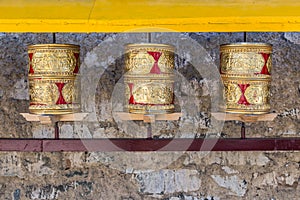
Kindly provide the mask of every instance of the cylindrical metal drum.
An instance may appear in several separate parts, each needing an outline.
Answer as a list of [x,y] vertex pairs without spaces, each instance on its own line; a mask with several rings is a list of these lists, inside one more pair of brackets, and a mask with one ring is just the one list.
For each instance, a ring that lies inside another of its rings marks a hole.
[[78,88],[79,88],[77,84],[76,77],[66,76],[62,77],[58,76],[53,77],[47,76],[49,77],[42,76],[40,77],[36,76],[34,77],[29,77],[29,87],[30,101],[29,112],[37,114],[52,114],[54,115],[71,113],[80,111],[80,102]]
[[49,75],[55,75],[72,76],[78,73],[80,65],[79,56],[80,46],[71,44],[37,44],[35,45],[31,45],[28,47],[29,65],[29,75],[42,75],[40,74]]
[[270,76],[258,75],[254,76],[246,75],[226,75],[222,74],[221,76],[223,81],[224,87],[225,111],[228,112],[238,113],[253,114],[259,114],[268,113],[270,110],[270,84],[271,78]]
[[270,105],[269,101],[270,97],[270,87],[272,63],[272,59],[271,55],[272,51],[272,47],[270,44],[262,43],[233,43],[220,46],[220,71],[224,86],[225,111],[227,112],[251,114],[260,114],[270,112]]
[[79,88],[79,80],[77,80],[80,66],[79,57],[79,45],[63,44],[39,44],[37,45],[32,45],[28,47],[29,67],[29,88],[30,102],[29,109],[30,113],[39,114],[46,114],[57,115],[78,112],[80,111]]
[[174,111],[174,47],[170,45],[160,44],[130,44],[126,46],[125,70],[126,68],[125,81],[125,95],[128,102],[128,109],[131,113],[154,114],[170,113]]
[[271,55],[272,51],[272,47],[270,44],[262,43],[233,43],[229,44],[225,44],[220,46],[220,70],[221,74],[240,74],[257,75],[255,74],[271,75],[272,63],[272,59]]
[[173,46],[164,44],[144,43],[142,44],[130,44],[126,45],[125,50],[126,51],[125,68],[127,74],[134,74],[138,75],[147,74],[174,74],[174,52],[175,48]]
[[174,111],[174,78],[171,74],[167,76],[158,76],[154,77],[144,76],[135,76],[129,75],[125,76],[125,95],[128,100],[128,108],[129,112],[133,113],[152,114],[157,114],[170,113]]

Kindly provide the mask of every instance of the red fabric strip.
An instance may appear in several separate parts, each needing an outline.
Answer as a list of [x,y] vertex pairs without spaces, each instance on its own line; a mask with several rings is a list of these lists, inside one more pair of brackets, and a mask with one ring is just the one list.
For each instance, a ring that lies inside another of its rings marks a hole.
[[79,71],[79,53],[74,53],[74,56],[76,60],[76,65],[74,69],[73,73],[78,73]]
[[67,104],[67,103],[64,98],[62,94],[62,90],[65,84],[66,83],[54,83],[57,85],[59,92],[59,97],[56,103],[57,105],[62,104]]
[[28,54],[29,58],[29,64],[30,62],[29,67],[29,74],[34,74],[33,66],[32,65],[32,61],[33,53],[30,53]]
[[158,65],[158,61],[160,57],[162,54],[161,52],[152,52],[148,51],[147,53],[151,55],[155,61],[151,70],[150,69],[150,73],[155,74],[161,74],[161,71]]
[[128,83],[128,84],[130,91],[130,95],[129,104],[136,104],[135,100],[134,99],[133,93],[132,93],[134,85],[133,83]]
[[244,94],[245,94],[246,89],[251,85],[249,84],[238,84],[239,88],[240,87],[242,94],[238,102],[238,104],[249,105],[251,104],[247,101],[247,100]]
[[264,59],[265,62],[263,67],[260,73],[261,74],[270,75],[270,74],[267,67],[267,62],[270,56],[270,54],[264,53],[260,53]]

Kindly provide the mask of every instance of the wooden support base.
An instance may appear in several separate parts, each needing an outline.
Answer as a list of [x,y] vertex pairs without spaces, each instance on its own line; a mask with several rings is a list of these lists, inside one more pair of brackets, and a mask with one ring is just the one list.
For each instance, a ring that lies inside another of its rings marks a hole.
[[276,113],[259,114],[253,115],[255,114],[249,114],[231,113],[225,113],[219,112],[217,113],[212,113],[212,115],[215,119],[220,120],[230,121],[233,120],[244,122],[250,122],[267,121],[273,121],[277,115]]
[[77,113],[58,115],[42,115],[26,113],[19,113],[28,121],[35,122],[39,122],[43,124],[52,124],[59,121],[81,121],[86,117],[88,113]]
[[122,120],[132,120],[143,121],[147,123],[152,123],[156,121],[161,121],[166,120],[170,121],[179,120],[179,119],[182,115],[182,113],[178,113],[160,114],[140,114],[121,112],[116,112],[117,116]]

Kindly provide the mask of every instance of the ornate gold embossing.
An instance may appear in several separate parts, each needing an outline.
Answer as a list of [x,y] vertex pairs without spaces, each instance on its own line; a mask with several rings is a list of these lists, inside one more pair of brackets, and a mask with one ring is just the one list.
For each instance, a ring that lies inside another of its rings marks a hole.
[[271,53],[267,61],[266,66],[269,72],[273,71],[272,70],[272,56]]
[[31,105],[48,105],[55,104],[59,96],[59,92],[56,85],[49,82],[42,81],[36,80],[32,80],[29,85],[29,89]]
[[239,43],[236,43],[224,44],[220,46],[220,52],[229,52],[227,53],[234,52],[238,52],[236,53],[243,52],[248,52],[265,53],[272,53],[272,47],[270,44],[264,43],[250,43],[243,42]]
[[67,103],[72,103],[72,99],[73,100],[75,96],[74,83],[72,82],[70,83],[66,83],[63,88],[62,90],[62,94],[64,99]]
[[174,105],[162,105],[158,106],[154,105],[142,105],[144,106],[138,105],[129,105],[128,107],[128,111],[132,113],[150,114],[157,114],[170,113],[174,112]]
[[224,99],[229,103],[237,103],[239,99],[239,98],[242,94],[241,90],[240,89],[237,85],[233,84],[227,84],[223,86],[225,87],[224,97],[225,97]]
[[260,85],[257,85],[253,84],[252,86],[248,88],[245,92],[245,95],[248,100],[250,104],[256,105],[260,105],[267,104],[269,101],[269,89],[268,85],[264,84]]
[[72,73],[74,70],[76,65],[76,61],[75,57],[72,52],[62,51],[60,52],[43,52],[45,53],[36,52],[33,56],[32,61],[31,61],[35,72],[49,73],[56,72],[68,72]]
[[[158,77],[156,76],[151,76],[146,79],[146,76],[130,75],[125,75],[125,79],[124,81],[126,85],[126,89],[125,93],[128,102],[132,95],[134,99],[134,103],[128,103],[128,108],[130,112],[139,113],[165,113],[172,112],[174,109],[173,101],[174,95],[173,87],[174,81],[174,76],[171,75],[167,76],[166,75]],[[132,84],[132,91],[130,91],[129,84]]]
[[157,63],[161,72],[164,73],[173,73],[174,67],[174,47],[170,45],[156,44],[130,44],[126,46],[125,67],[127,73],[141,74],[145,74],[150,73],[151,69],[152,68],[155,61],[155,59],[147,52],[158,52],[162,54],[159,58]]
[[[30,104],[29,109],[31,113],[40,114],[62,114],[75,112],[80,110],[80,105],[76,96],[77,92],[74,86],[74,77],[50,77],[44,78],[29,77],[29,82]],[[56,104],[61,94],[67,103],[61,104]],[[64,85],[60,94],[57,83],[63,84]]]
[[[252,114],[267,113],[270,109],[269,98],[270,100],[270,80],[271,82],[270,76],[263,76],[255,77],[248,75],[221,75],[223,80],[224,88],[224,97],[226,105],[225,112],[230,112]],[[240,104],[238,103],[240,99],[243,94],[240,85],[247,85],[247,86],[244,92],[244,96],[246,100],[249,104]]]
[[29,64],[32,68],[33,72],[29,74],[31,75],[36,74],[40,75],[41,74],[64,75],[73,75],[74,73],[78,73],[78,69],[74,70],[76,67],[79,68],[80,64],[79,57],[79,46],[75,45],[51,44],[41,44],[39,45],[32,45],[28,47],[29,60]]
[[134,86],[133,94],[135,101],[142,104],[171,104],[173,100],[173,90],[172,85],[164,85],[157,83],[142,83],[135,87]]
[[227,73],[232,74],[244,74],[252,73],[256,72],[259,73],[263,67],[265,63],[265,62],[261,54],[255,53],[250,53],[252,52],[248,53],[223,53],[221,59],[221,72],[227,74]]
[[[220,68],[222,74],[258,74],[262,73],[264,66],[266,65],[269,74],[271,71],[271,64],[272,66],[271,60],[272,46],[268,44],[262,43],[234,43],[232,44],[221,45],[220,50],[221,55],[220,60]],[[264,57],[264,53],[265,54],[270,57]]]

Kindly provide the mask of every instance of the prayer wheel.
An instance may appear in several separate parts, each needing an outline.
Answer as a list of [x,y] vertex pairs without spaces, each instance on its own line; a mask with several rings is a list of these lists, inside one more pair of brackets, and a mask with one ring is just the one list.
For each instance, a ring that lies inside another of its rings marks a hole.
[[128,105],[127,107],[129,112],[133,113],[152,114],[170,113],[174,111],[174,52],[175,48],[173,46],[165,44],[154,44],[151,43],[147,44],[130,44],[126,45],[125,69],[126,73],[124,77],[125,87],[125,94]]
[[36,45],[32,45],[28,47],[29,67],[28,78],[29,76],[29,88],[30,102],[29,109],[30,113],[39,114],[44,114],[57,115],[78,112],[80,111],[79,88],[78,74],[80,65],[79,56],[80,47],[78,45],[66,44],[40,44]]
[[224,86],[224,91],[225,107],[224,109],[226,112],[252,114],[259,114],[268,113],[270,110],[270,87],[271,79],[272,59],[271,55],[272,51],[272,47],[270,44],[260,43],[234,43],[230,44],[221,45],[220,50],[220,70],[221,76]]

